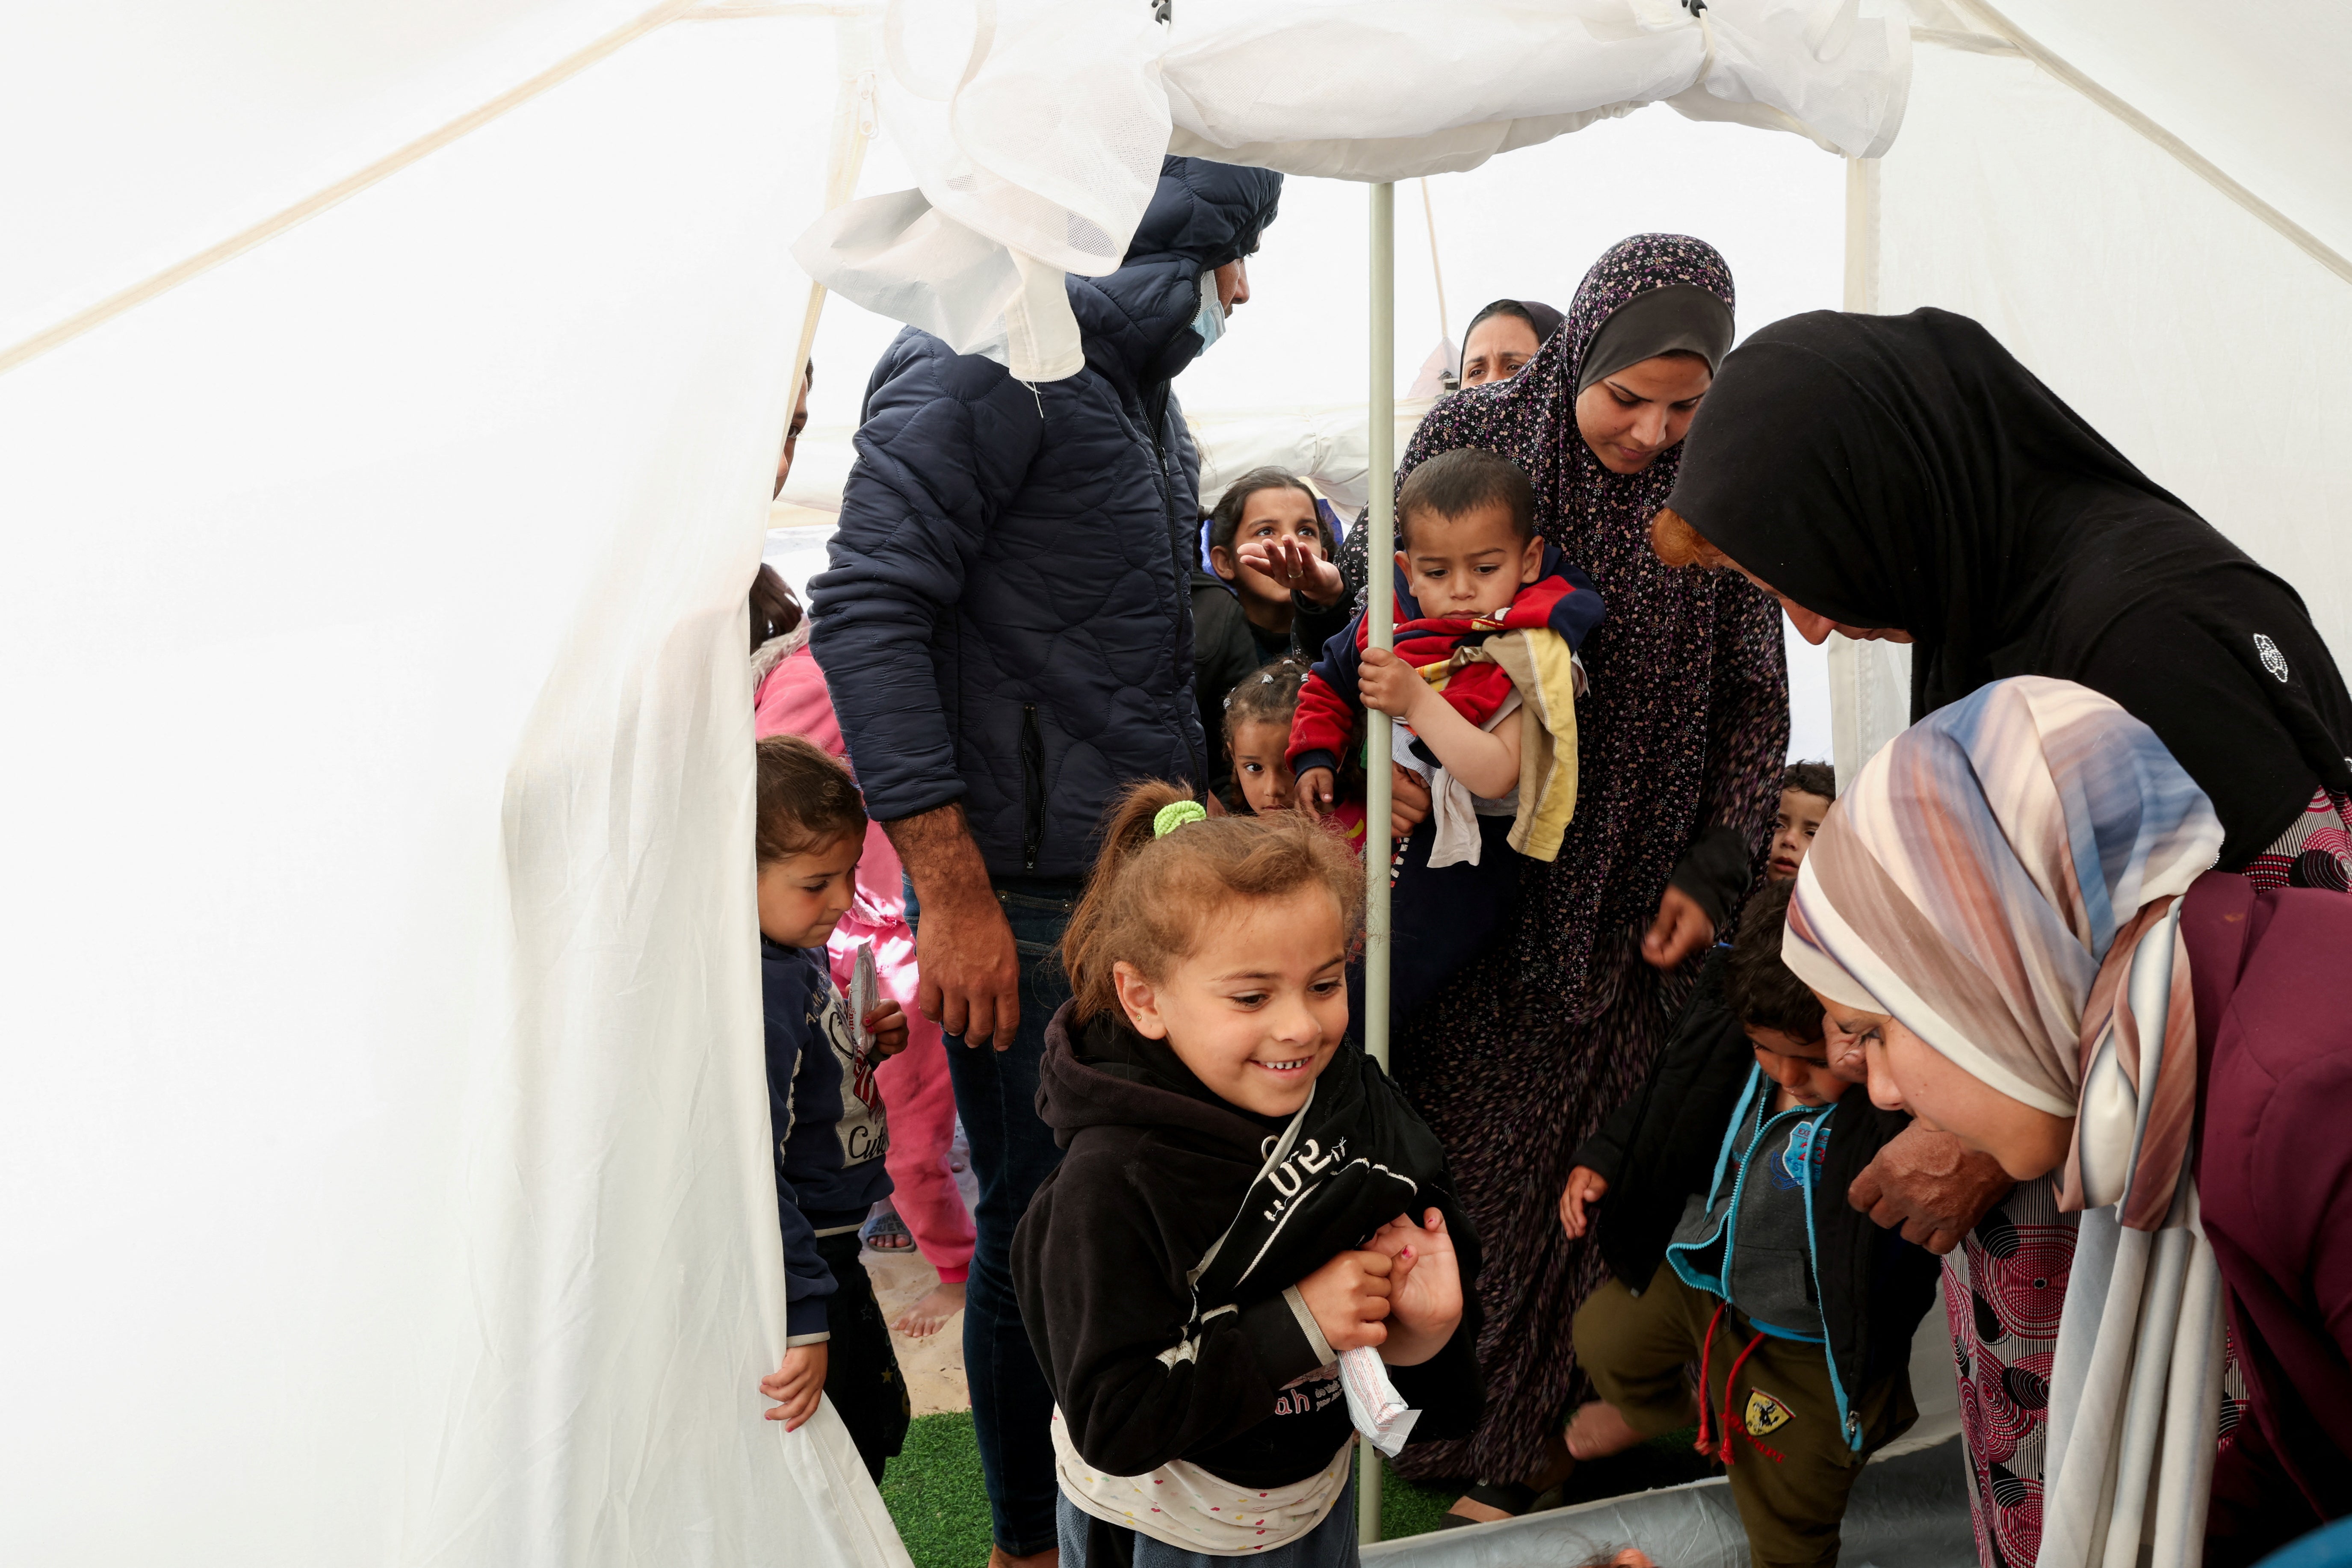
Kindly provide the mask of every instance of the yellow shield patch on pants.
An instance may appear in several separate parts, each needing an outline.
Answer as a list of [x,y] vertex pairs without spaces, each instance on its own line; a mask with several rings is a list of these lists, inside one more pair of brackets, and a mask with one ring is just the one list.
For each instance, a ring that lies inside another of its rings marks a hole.
[[1769,1434],[1789,1423],[1792,1414],[1780,1401],[1760,1390],[1752,1390],[1745,1409],[1745,1427],[1749,1436],[1759,1437]]

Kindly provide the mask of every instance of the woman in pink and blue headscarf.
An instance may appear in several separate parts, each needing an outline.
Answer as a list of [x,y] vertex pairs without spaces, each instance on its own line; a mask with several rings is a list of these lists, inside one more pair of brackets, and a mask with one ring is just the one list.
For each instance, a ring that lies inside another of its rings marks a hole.
[[[1874,1098],[1996,1160],[2019,1189],[1956,1256],[1946,1281],[1953,1311],[1994,1318],[1959,1369],[1983,1561],[2056,1568],[2135,1559],[2148,1539],[2153,1568],[2242,1563],[2352,1506],[2352,901],[2329,889],[2261,887],[2212,868],[2226,837],[2210,801],[2150,729],[2099,692],[2060,679],[2027,676],[1997,682],[1934,712],[1888,744],[1838,800],[1800,871],[1783,954],[1841,1028],[1864,1039]],[[2031,1286],[1999,1260],[2040,1257]]]

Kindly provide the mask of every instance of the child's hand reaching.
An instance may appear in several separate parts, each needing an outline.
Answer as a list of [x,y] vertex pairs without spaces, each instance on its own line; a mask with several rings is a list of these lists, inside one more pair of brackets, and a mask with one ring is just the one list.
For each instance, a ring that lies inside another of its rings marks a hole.
[[1393,1365],[1417,1365],[1435,1355],[1451,1338],[1462,1318],[1463,1300],[1457,1258],[1440,1210],[1427,1208],[1419,1226],[1403,1215],[1381,1227],[1367,1244],[1368,1249],[1387,1255],[1393,1260],[1389,1279],[1391,1316],[1387,1339],[1381,1349],[1382,1361]]
[[1362,652],[1358,680],[1360,697],[1367,710],[1375,710],[1400,720],[1409,720],[1415,703],[1433,691],[1415,668],[1398,658],[1392,649],[1368,647]]
[[1240,563],[1284,588],[1322,606],[1337,604],[1345,592],[1345,581],[1338,567],[1323,558],[1320,551],[1296,539],[1252,540],[1238,546],[1235,553]]
[[759,1386],[763,1396],[780,1402],[765,1413],[765,1419],[783,1421],[787,1432],[796,1430],[814,1415],[825,1382],[828,1360],[828,1343],[822,1342],[787,1349],[780,1371],[762,1379]]
[[1382,1321],[1390,1314],[1391,1258],[1386,1253],[1370,1250],[1342,1252],[1297,1283],[1297,1289],[1334,1352],[1382,1345],[1390,1334]]
[[885,1000],[862,1019],[863,1026],[872,1035],[877,1055],[886,1058],[894,1056],[905,1048],[908,1040],[908,1026],[900,1004],[894,1000]]
[[1331,769],[1315,766],[1297,774],[1294,784],[1293,798],[1298,808],[1314,819],[1320,820],[1329,814],[1334,802],[1334,775]]
[[1572,1169],[1560,1201],[1559,1213],[1564,1230],[1570,1238],[1583,1238],[1589,1228],[1588,1205],[1598,1203],[1609,1189],[1610,1184],[1591,1168],[1580,1165]]

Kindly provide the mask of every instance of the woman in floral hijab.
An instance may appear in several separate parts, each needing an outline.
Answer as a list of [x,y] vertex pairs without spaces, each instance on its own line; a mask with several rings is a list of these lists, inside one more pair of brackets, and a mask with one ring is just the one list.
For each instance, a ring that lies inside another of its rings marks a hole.
[[[1574,1149],[1641,1083],[1707,948],[1740,905],[1766,847],[1788,741],[1787,677],[1778,605],[1735,574],[1665,567],[1649,550],[1648,525],[1675,481],[1682,435],[1730,342],[1734,298],[1729,270],[1715,248],[1691,237],[1643,234],[1618,243],[1591,268],[1561,327],[1516,377],[1446,398],[1421,424],[1397,477],[1445,450],[1483,447],[1518,463],[1536,488],[1538,529],[1599,588],[1607,614],[1581,649],[1591,688],[1579,705],[1580,798],[1557,860],[1526,867],[1516,911],[1493,950],[1419,1014],[1396,1020],[1392,1068],[1444,1144],[1487,1252],[1480,1355],[1490,1394],[1486,1420],[1471,1439],[1408,1448],[1407,1473],[1484,1478],[1454,1512],[1464,1522],[1520,1511],[1560,1465],[1559,1424],[1582,1392],[1568,1332],[1574,1310],[1606,1272],[1589,1242],[1570,1240],[1552,1214]],[[1363,583],[1360,552],[1349,583]]]

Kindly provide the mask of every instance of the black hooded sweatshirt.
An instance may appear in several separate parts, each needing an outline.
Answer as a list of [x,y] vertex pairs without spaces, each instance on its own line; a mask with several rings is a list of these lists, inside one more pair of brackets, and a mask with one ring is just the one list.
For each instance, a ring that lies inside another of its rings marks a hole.
[[[1191,1274],[1228,1228],[1287,1122],[1243,1111],[1210,1092],[1168,1048],[1107,1017],[1073,1027],[1074,1005],[1066,1003],[1048,1026],[1036,1105],[1066,1154],[1034,1196],[1015,1235],[1011,1265],[1022,1317],[1076,1449],[1108,1475],[1140,1476],[1181,1458],[1239,1485],[1265,1488],[1302,1481],[1328,1466],[1352,1429],[1337,1376],[1322,1376],[1328,1352],[1290,1286],[1330,1257],[1356,1247],[1395,1214],[1310,1220],[1323,1233],[1283,1237],[1316,1258],[1307,1268],[1260,1279],[1235,1296],[1235,1307],[1194,1325]],[[1401,1135],[1385,1163],[1413,1168],[1422,1206],[1443,1212],[1461,1272],[1465,1315],[1446,1347],[1423,1365],[1389,1369],[1400,1394],[1421,1412],[1413,1441],[1466,1435],[1484,1405],[1476,1363],[1475,1236],[1457,1205],[1437,1142],[1370,1058],[1344,1045],[1316,1084],[1318,1104],[1374,1099]],[[1189,1337],[1193,1353],[1161,1358]]]

